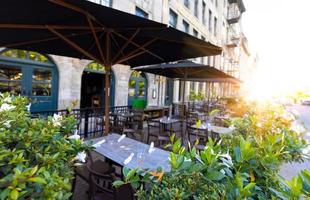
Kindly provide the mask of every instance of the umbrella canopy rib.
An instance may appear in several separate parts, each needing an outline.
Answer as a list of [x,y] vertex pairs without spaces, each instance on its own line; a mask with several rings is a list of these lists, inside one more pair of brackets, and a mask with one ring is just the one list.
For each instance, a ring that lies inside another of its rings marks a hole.
[[[139,48],[145,51],[151,55],[163,61],[164,61],[164,59],[157,55],[146,49],[145,48],[142,44],[142,46],[133,41],[133,37],[132,39],[128,41],[128,42],[132,44],[138,48]],[[115,31],[114,32],[115,34],[121,38],[125,40],[126,40],[128,39]],[[139,30],[141,29],[136,29]]]
[[60,33],[58,32],[54,29],[47,26],[48,31],[49,30],[64,41],[69,45],[73,47],[75,49],[81,53],[85,55],[90,59],[94,60],[100,63],[102,63],[102,61],[89,53],[78,45],[72,41],[71,40]]
[[140,30],[140,28],[139,28],[137,29],[136,29],[134,33],[131,35],[129,39],[127,39],[127,40],[120,49],[118,53],[113,57],[112,62],[113,64],[116,60],[120,55],[122,53],[123,57],[124,55],[123,50],[127,47],[139,32]]
[[149,53],[148,52],[145,48],[146,47],[153,43],[158,39],[156,38],[154,38],[144,44],[142,46],[138,45],[139,47],[128,54],[124,56],[124,57],[117,61],[116,60],[116,64],[119,64],[126,61],[138,56],[145,53]]

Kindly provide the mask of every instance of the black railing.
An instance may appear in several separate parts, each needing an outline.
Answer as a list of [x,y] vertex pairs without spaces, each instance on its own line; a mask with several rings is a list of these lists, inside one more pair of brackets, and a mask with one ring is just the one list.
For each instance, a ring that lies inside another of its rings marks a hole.
[[[33,118],[39,117],[42,118],[47,118],[48,116],[52,116],[55,114],[62,115],[62,116],[66,115],[70,115],[74,116],[78,123],[77,126],[78,133],[81,137],[88,138],[99,137],[103,135],[104,131],[104,108],[82,108],[82,109],[62,110],[52,110],[48,111],[32,112],[31,114]],[[112,107],[110,108],[110,112],[115,112],[120,111],[122,112],[132,108],[130,107],[132,106],[115,106],[117,107]]]

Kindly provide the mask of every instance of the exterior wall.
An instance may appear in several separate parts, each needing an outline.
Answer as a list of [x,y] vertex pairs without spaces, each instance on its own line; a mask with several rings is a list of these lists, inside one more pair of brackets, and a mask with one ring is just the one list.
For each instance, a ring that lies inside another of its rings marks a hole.
[[57,56],[51,56],[56,65],[58,69],[59,77],[58,100],[58,109],[65,109],[73,106],[73,102],[76,100],[77,104],[75,108],[80,108],[81,84],[82,72],[87,63],[88,62],[84,60],[80,60],[72,58]]
[[126,106],[128,103],[128,84],[132,71],[129,66],[121,65],[116,65],[112,67],[115,77],[115,100],[114,105],[117,106]]

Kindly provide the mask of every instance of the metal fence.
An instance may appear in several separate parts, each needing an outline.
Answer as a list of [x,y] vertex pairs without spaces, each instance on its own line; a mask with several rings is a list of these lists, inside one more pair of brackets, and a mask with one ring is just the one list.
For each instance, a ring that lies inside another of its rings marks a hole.
[[[78,122],[77,127],[78,133],[81,137],[88,138],[99,137],[103,135],[104,131],[104,108],[100,107],[102,108],[88,108],[68,110],[52,110],[48,111],[32,112],[31,115],[34,118],[46,118],[55,114],[61,115],[63,116],[68,115],[72,115],[77,121]],[[125,111],[132,108],[130,107],[132,106],[115,106],[117,107],[112,107],[110,108],[110,112]]]

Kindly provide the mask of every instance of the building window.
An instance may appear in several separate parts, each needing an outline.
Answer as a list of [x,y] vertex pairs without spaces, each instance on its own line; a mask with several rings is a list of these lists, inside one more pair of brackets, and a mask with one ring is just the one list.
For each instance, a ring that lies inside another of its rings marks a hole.
[[189,7],[189,0],[184,0],[183,2],[185,7],[186,6],[188,9]]
[[189,23],[187,23],[184,19],[183,22],[183,31],[187,33],[189,33]]
[[129,89],[128,90],[128,105],[132,106],[135,100],[139,100],[144,101],[144,105],[146,105],[147,101],[147,91],[148,87],[147,80],[144,73],[134,71],[131,75],[128,85]]
[[196,37],[198,37],[198,31],[195,29],[193,29],[193,35]]
[[149,14],[148,16],[148,13],[141,9],[142,8],[136,7],[135,13],[137,17],[138,16],[144,18],[148,18]]
[[199,82],[198,89],[201,93],[203,91],[203,87],[204,83],[203,82]]
[[194,5],[194,14],[197,18],[198,16],[198,0],[195,0]]
[[93,0],[94,3],[100,4],[105,6],[110,7],[112,6],[112,0]]
[[208,24],[209,32],[212,33],[212,12],[213,11],[209,10],[208,20]]
[[170,9],[169,14],[169,25],[175,28],[177,27],[178,16],[174,11]]
[[206,18],[205,14],[206,10],[206,4],[203,0],[202,5],[202,21],[205,26],[206,24]]
[[58,71],[56,65],[46,56],[40,53],[31,51],[12,49],[6,49],[0,52],[0,93],[8,92],[15,95],[20,95],[27,96],[32,102],[31,108],[31,112],[57,109],[58,91]]
[[93,63],[89,63],[85,68],[85,70],[100,72],[105,73],[105,67],[102,65],[96,62],[91,62]]
[[190,85],[190,91],[195,91],[195,82],[192,82],[191,80]]
[[214,17],[214,36],[217,36],[217,19],[218,18]]

